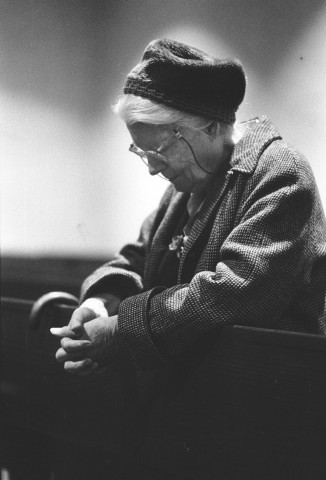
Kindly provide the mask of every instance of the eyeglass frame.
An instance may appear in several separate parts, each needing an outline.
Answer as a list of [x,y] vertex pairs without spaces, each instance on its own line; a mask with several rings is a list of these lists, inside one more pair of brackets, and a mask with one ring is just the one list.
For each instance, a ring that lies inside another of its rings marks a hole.
[[[162,162],[168,162],[168,159],[160,152],[169,145],[174,138],[176,138],[179,140],[184,140],[190,149],[192,153],[194,159],[199,168],[209,175],[214,175],[215,172],[211,172],[202,167],[199,163],[192,147],[188,141],[177,129],[173,129],[173,133],[159,146],[157,150],[150,151],[152,150],[145,151],[133,144],[130,144],[129,151],[138,155],[148,167],[148,154],[160,157]],[[168,180],[164,176],[160,175],[163,179]],[[157,159],[160,160],[160,158]]]
[[166,162],[167,161],[167,157],[166,157],[160,152],[164,149],[169,146],[169,145],[172,141],[175,138],[180,139],[181,135],[177,130],[173,130],[173,133],[155,150],[143,150],[138,147],[134,144],[130,144],[129,151],[139,156],[148,167],[148,155],[155,156],[153,157],[157,156],[159,161],[160,157],[163,157],[160,159]]

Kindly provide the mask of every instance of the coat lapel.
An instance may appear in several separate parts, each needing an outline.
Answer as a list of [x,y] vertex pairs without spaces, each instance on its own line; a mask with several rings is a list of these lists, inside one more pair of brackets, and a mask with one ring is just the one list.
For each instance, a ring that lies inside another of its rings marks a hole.
[[178,282],[180,282],[184,265],[195,243],[204,232],[206,227],[217,208],[230,181],[233,172],[230,170],[217,178],[201,209],[197,215],[194,222],[182,255],[180,262],[178,278]]
[[146,272],[145,273],[146,285],[151,285],[164,254],[168,248],[172,238],[175,229],[180,218],[186,207],[187,202],[189,198],[189,194],[185,193],[176,192],[171,201],[162,221],[157,230],[153,238],[150,253],[150,260],[147,264]]

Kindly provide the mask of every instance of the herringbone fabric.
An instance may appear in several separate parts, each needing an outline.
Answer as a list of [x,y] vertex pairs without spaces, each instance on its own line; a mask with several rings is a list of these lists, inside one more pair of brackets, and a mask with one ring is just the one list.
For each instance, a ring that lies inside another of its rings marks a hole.
[[225,174],[220,174],[196,217],[180,260],[179,271],[175,286],[168,288],[156,282],[156,273],[171,240],[175,226],[186,206],[189,195],[176,192],[172,185],[168,188],[157,210],[144,222],[138,242],[125,247],[115,259],[94,272],[82,285],[82,299],[105,289],[116,288],[124,290],[125,299],[119,309],[119,331],[135,360],[142,368],[152,368],[191,349],[197,340],[204,334],[215,331],[219,326],[236,324],[323,334],[326,330],[325,290],[326,286],[326,222],[312,171],[304,157],[284,142],[268,118],[263,117],[252,122],[252,127],[236,146]]

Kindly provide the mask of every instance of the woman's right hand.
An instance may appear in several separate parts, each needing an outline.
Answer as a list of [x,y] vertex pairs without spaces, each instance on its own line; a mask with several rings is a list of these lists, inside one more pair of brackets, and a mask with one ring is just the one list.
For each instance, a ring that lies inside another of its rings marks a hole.
[[117,314],[121,300],[119,296],[113,294],[107,293],[103,293],[87,299],[75,310],[67,327],[70,331],[75,333],[77,336],[83,332],[83,324],[98,317],[107,317],[112,316]]

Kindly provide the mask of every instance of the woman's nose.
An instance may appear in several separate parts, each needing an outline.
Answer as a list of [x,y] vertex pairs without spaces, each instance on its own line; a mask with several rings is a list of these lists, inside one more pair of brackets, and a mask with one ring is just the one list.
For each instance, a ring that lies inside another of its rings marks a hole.
[[163,170],[166,165],[166,164],[158,159],[148,158],[148,168],[149,174],[153,176],[158,174]]

